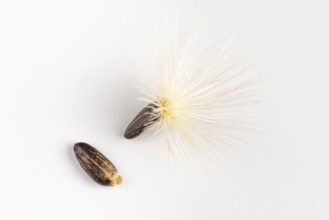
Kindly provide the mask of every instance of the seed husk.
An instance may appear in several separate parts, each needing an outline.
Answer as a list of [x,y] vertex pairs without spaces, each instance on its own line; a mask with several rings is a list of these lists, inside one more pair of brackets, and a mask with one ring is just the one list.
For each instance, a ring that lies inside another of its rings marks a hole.
[[128,139],[132,139],[138,136],[147,128],[156,122],[159,118],[154,115],[154,109],[158,107],[156,105],[151,103],[145,107],[138,113],[125,130],[124,137]]
[[102,185],[108,186],[112,186],[117,185],[122,183],[122,179],[113,163],[108,159],[100,152],[95,148],[86,143],[80,142],[74,145],[74,151],[77,159],[79,163],[86,173],[96,182]]

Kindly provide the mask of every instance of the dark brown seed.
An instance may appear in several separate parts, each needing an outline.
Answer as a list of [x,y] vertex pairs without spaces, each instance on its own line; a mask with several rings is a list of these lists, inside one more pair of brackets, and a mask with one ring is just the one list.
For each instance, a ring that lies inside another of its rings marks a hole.
[[137,115],[128,126],[125,131],[124,136],[124,137],[128,139],[132,139],[138,136],[148,127],[156,122],[159,118],[160,117],[155,117],[153,113],[154,113],[154,108],[158,108],[153,104],[149,104],[138,113]]
[[106,158],[103,154],[93,147],[86,143],[80,142],[74,145],[74,151],[77,159],[81,166],[88,175],[96,182],[102,185],[113,186],[117,184],[122,184],[122,177],[118,173],[116,168],[111,161]]

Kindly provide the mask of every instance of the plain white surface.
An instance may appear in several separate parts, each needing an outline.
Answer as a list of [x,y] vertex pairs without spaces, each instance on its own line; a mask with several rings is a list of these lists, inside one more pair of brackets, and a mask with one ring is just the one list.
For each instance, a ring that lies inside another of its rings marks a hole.
[[[328,63],[329,39],[327,10],[329,6],[326,1],[263,1],[259,0],[241,1],[156,1],[147,0],[107,1],[10,1],[2,0],[0,4],[0,130],[1,134],[0,185],[0,219],[134,219],[138,220],[169,219],[213,219],[252,220],[329,219],[329,143],[328,138],[329,110]],[[268,98],[268,133],[258,148],[252,150],[252,155],[240,159],[220,170],[220,177],[205,179],[198,177],[175,177],[165,172],[166,158],[161,150],[142,139],[131,141],[123,139],[122,135],[126,125],[144,104],[135,100],[138,96],[131,70],[147,68],[149,52],[154,45],[155,33],[162,29],[164,22],[178,14],[182,22],[223,24],[227,30],[235,33],[260,55],[260,63],[266,71]],[[97,147],[115,163],[123,176],[124,184],[114,188],[101,187],[90,180],[75,161],[72,148],[76,141],[85,141]]]

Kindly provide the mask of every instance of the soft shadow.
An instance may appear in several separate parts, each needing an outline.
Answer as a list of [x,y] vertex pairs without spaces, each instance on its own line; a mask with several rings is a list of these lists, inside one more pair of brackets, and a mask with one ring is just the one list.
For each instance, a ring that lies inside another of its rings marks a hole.
[[136,85],[137,83],[135,78],[130,74],[121,70],[122,71],[117,71],[117,73],[99,80],[98,88],[98,92],[95,93],[94,96],[98,103],[94,103],[95,107],[95,113],[94,115],[99,123],[99,127],[94,129],[105,129],[99,132],[101,133],[106,133],[106,135],[114,135],[117,137],[123,137],[123,133],[130,122],[135,116],[146,104],[143,102],[137,100],[139,94]]

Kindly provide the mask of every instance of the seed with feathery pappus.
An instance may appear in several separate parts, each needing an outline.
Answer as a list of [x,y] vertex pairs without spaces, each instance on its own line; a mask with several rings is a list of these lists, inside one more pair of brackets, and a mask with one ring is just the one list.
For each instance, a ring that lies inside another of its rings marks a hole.
[[88,144],[87,143],[79,142],[74,145],[74,151],[77,159],[81,166],[88,175],[96,182],[102,185],[110,186],[114,186],[122,183],[122,179],[113,163],[108,159],[100,152],[96,149]]
[[263,93],[263,75],[258,72],[257,63],[248,51],[241,50],[234,46],[234,40],[225,34],[218,33],[215,27],[210,29],[200,25],[196,29],[175,24],[173,32],[165,33],[156,46],[158,54],[154,57],[153,64],[144,74],[138,74],[140,94],[138,100],[144,101],[146,106],[141,110],[128,126],[124,134],[125,138],[132,139],[137,137],[147,130],[152,130],[157,146],[165,146],[168,150],[168,156],[175,158],[175,168],[178,161],[182,161],[195,171],[200,168],[203,174],[203,168],[218,167],[221,160],[241,153],[240,146],[244,147],[254,143],[255,139],[262,131],[262,107],[257,104],[264,100]]

